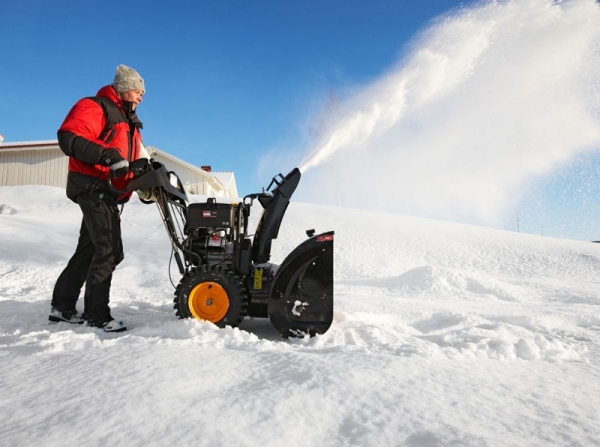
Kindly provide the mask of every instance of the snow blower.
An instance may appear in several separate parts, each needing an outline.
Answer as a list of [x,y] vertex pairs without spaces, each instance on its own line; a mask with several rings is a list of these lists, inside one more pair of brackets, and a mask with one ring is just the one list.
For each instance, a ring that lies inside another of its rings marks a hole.
[[[291,198],[300,180],[301,172],[296,168],[285,176],[279,174],[273,178],[266,191],[245,196],[241,203],[218,203],[215,198],[208,198],[206,203],[190,203],[178,176],[162,164],[151,159],[140,159],[130,164],[135,177],[128,183],[127,190],[137,192],[141,202],[148,204],[156,203],[172,245],[174,258],[182,277],[175,291],[174,308],[178,317],[210,321],[220,327],[230,326],[237,327],[245,317],[269,318],[276,330],[285,337],[299,337],[325,333],[330,327],[333,317],[333,231],[317,234],[312,229],[306,232],[308,238],[293,250],[279,266],[270,262],[272,241],[277,238],[282,220]],[[247,234],[250,212],[255,199],[261,204],[263,210],[254,235]]]

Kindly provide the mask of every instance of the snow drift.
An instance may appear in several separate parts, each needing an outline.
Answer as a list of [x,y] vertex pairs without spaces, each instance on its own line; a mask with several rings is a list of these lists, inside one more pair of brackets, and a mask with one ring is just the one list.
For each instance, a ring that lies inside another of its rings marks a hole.
[[[168,274],[169,243],[155,207],[132,200],[122,215],[126,258],[115,274],[111,302],[114,316],[124,320],[131,329],[120,335],[68,324],[49,325],[47,319],[54,282],[75,247],[81,212],[56,187],[0,187],[0,203],[12,212],[0,214],[0,356],[2,363],[0,375],[0,436],[6,445],[194,445],[278,446],[283,445],[531,446],[592,445],[600,437],[598,405],[600,390],[599,244],[554,239],[431,220],[292,202],[273,248],[273,262],[278,262],[305,237],[305,229],[336,229],[335,316],[331,330],[320,337],[295,340],[280,339],[267,320],[245,320],[239,329],[218,329],[209,323],[176,319],[172,306],[173,289]],[[180,279],[173,267],[173,281]]]

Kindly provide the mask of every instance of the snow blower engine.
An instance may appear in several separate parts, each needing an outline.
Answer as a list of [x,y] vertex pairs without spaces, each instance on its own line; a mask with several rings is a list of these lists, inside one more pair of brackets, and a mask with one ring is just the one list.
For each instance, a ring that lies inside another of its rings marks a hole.
[[[280,265],[270,263],[272,240],[277,238],[281,223],[291,197],[300,181],[301,174],[297,167],[285,176],[280,174],[273,178],[266,192],[246,195],[241,203],[220,203],[211,197],[204,203],[190,203],[180,180],[176,174],[157,161],[141,159],[130,164],[135,177],[128,183],[127,190],[137,192],[141,201],[148,204],[156,203],[172,245],[174,258],[182,277],[175,291],[174,308],[178,317],[210,321],[220,327],[230,326],[237,327],[246,316],[268,318],[277,331],[285,337],[299,337],[325,333],[330,327],[333,317],[333,231],[317,234],[312,230],[306,231],[308,238],[293,250]],[[255,200],[261,204],[263,211],[253,236],[248,234],[248,225],[251,208]]]

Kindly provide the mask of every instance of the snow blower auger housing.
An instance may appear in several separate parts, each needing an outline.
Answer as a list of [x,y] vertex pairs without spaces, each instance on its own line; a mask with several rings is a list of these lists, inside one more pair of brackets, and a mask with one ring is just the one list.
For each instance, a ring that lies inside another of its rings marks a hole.
[[[270,262],[272,240],[277,238],[283,217],[301,176],[297,167],[285,176],[280,174],[273,178],[266,192],[246,195],[241,203],[220,203],[211,197],[204,203],[188,203],[188,198],[177,175],[157,161],[142,159],[131,164],[135,177],[129,183],[127,189],[136,192],[143,203],[156,203],[173,247],[174,258],[182,277],[175,291],[174,308],[178,317],[211,321],[219,327],[239,325],[246,316],[268,318],[279,333],[285,337],[298,337],[325,333],[330,327],[333,317],[333,231],[317,234],[312,230],[306,231],[308,238],[292,251],[279,266]],[[251,208],[256,199],[261,205],[263,210],[254,235],[248,235],[248,225]]]

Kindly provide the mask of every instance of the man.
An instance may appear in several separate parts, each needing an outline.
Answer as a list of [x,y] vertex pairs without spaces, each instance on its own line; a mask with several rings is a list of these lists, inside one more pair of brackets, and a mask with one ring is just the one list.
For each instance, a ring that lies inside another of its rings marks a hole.
[[[119,332],[127,329],[123,323],[113,319],[109,305],[109,298],[112,275],[116,267],[124,258],[121,235],[120,214],[117,205],[129,201],[130,192],[117,195],[108,188],[107,179],[111,176],[113,186],[118,190],[123,190],[130,176],[128,163],[139,158],[141,142],[140,131],[142,124],[135,113],[145,91],[144,81],[137,71],[124,65],[118,65],[112,84],[101,88],[96,96],[82,99],[75,104],[68,114],[58,132],[58,140],[61,150],[69,157],[66,195],[80,206],[83,216],[77,248],[55,285],[49,318],[51,322],[83,323],[100,328],[107,332]],[[76,310],[76,303],[84,283],[85,287],[83,315]]]

